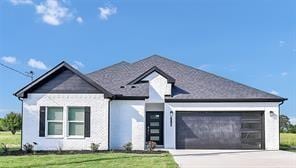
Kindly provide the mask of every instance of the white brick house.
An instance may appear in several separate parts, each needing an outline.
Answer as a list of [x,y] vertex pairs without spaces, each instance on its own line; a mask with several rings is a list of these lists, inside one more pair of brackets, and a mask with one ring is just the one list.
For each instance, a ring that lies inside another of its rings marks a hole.
[[188,66],[159,56],[152,56],[134,63],[122,62],[88,74],[82,74],[64,61],[14,94],[23,102],[23,121],[22,144],[37,142],[36,150],[56,150],[60,148],[64,150],[90,150],[90,143],[100,143],[100,150],[121,149],[124,144],[132,142],[134,150],[144,150],[146,141],[155,141],[159,148],[174,149],[256,149],[279,150],[279,107],[286,99],[241,84]]

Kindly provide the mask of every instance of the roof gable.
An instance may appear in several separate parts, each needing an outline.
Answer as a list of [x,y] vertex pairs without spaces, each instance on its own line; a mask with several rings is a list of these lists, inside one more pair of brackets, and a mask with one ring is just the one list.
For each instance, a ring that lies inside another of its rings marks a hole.
[[156,66],[153,67],[142,74],[130,82],[128,83],[131,84],[135,84],[139,82],[147,77],[154,72],[156,72],[162,76],[167,79],[168,83],[175,83],[175,79],[166,73]]
[[61,68],[57,74],[51,78],[48,78],[48,80],[44,80],[44,82],[40,82],[35,89],[31,89],[30,93],[101,93],[103,92],[91,85],[76,74],[66,68]]
[[21,98],[26,98],[28,93],[104,93],[104,97],[112,97],[112,94],[99,85],[95,82],[78,71],[65,62],[62,62],[26,86],[15,93],[14,95]]

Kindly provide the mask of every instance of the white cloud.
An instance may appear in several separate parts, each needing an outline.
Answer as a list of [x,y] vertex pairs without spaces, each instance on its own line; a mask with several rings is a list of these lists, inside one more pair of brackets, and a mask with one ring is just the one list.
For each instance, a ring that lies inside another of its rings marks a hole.
[[274,90],[273,90],[269,93],[276,95],[280,94],[276,91]]
[[279,40],[279,43],[280,47],[284,47],[282,46],[286,45],[286,41],[281,40],[280,42]]
[[15,64],[16,62],[16,57],[9,56],[5,56],[1,58],[4,62],[11,64]]
[[74,61],[74,63],[70,65],[76,69],[79,69],[84,67],[85,66],[82,62],[78,61]]
[[33,1],[31,0],[8,0],[14,5],[32,5],[33,3]]
[[211,66],[208,64],[202,64],[204,65],[200,65],[198,68],[198,69],[205,70],[209,68]]
[[78,70],[79,70],[79,67],[75,64],[71,64],[72,67]]
[[116,14],[117,12],[117,8],[115,7],[111,6],[109,7],[99,7],[98,9],[100,13],[99,16],[100,14],[100,19],[103,20],[108,20],[108,18],[112,15]]
[[61,3],[65,1],[53,0],[47,0],[44,2],[40,3],[40,4],[35,6],[36,10],[36,13],[41,15],[42,17],[43,22],[55,26],[57,26],[61,24],[66,20],[71,18],[72,17],[72,13],[70,12],[69,8],[66,7]]
[[33,68],[44,70],[47,70],[48,69],[46,65],[41,61],[36,60],[32,58],[31,57],[27,63],[28,65],[29,66]]
[[84,67],[84,64],[82,62],[78,61],[74,61],[74,63],[80,67]]
[[283,76],[283,77],[288,75],[288,73],[287,72],[283,72],[282,71],[281,76]]
[[79,17],[76,18],[76,21],[81,24],[82,22],[83,24],[83,18],[79,16]]
[[290,120],[291,124],[295,125],[296,123],[296,118],[290,118]]

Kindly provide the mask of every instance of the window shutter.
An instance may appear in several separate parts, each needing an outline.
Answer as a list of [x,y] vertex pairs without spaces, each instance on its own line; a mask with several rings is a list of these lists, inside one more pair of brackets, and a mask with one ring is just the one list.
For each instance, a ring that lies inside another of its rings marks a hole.
[[85,107],[85,115],[84,113],[85,117],[85,119],[84,117],[85,121],[84,136],[86,137],[90,137],[90,107]]
[[45,135],[45,106],[41,106],[40,109],[39,115],[40,113],[39,122],[39,137],[44,137]]

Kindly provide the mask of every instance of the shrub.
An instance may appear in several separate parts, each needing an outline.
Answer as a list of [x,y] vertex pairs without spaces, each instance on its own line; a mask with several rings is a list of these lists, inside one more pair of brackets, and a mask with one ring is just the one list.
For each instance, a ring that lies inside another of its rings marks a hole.
[[8,154],[8,146],[6,144],[2,143],[1,142],[1,146],[2,152],[6,154],[7,152]]
[[146,143],[148,151],[150,151],[150,152],[154,150],[156,147],[157,143],[153,141],[149,141]]
[[123,145],[124,150],[127,151],[132,151],[132,143],[130,142],[126,143],[128,144]]
[[23,145],[23,150],[27,153],[32,153],[34,148],[34,145],[30,144],[31,143],[27,143]]
[[90,148],[92,149],[90,150],[94,152],[98,151],[100,144],[100,143],[95,144],[97,143],[91,143]]

